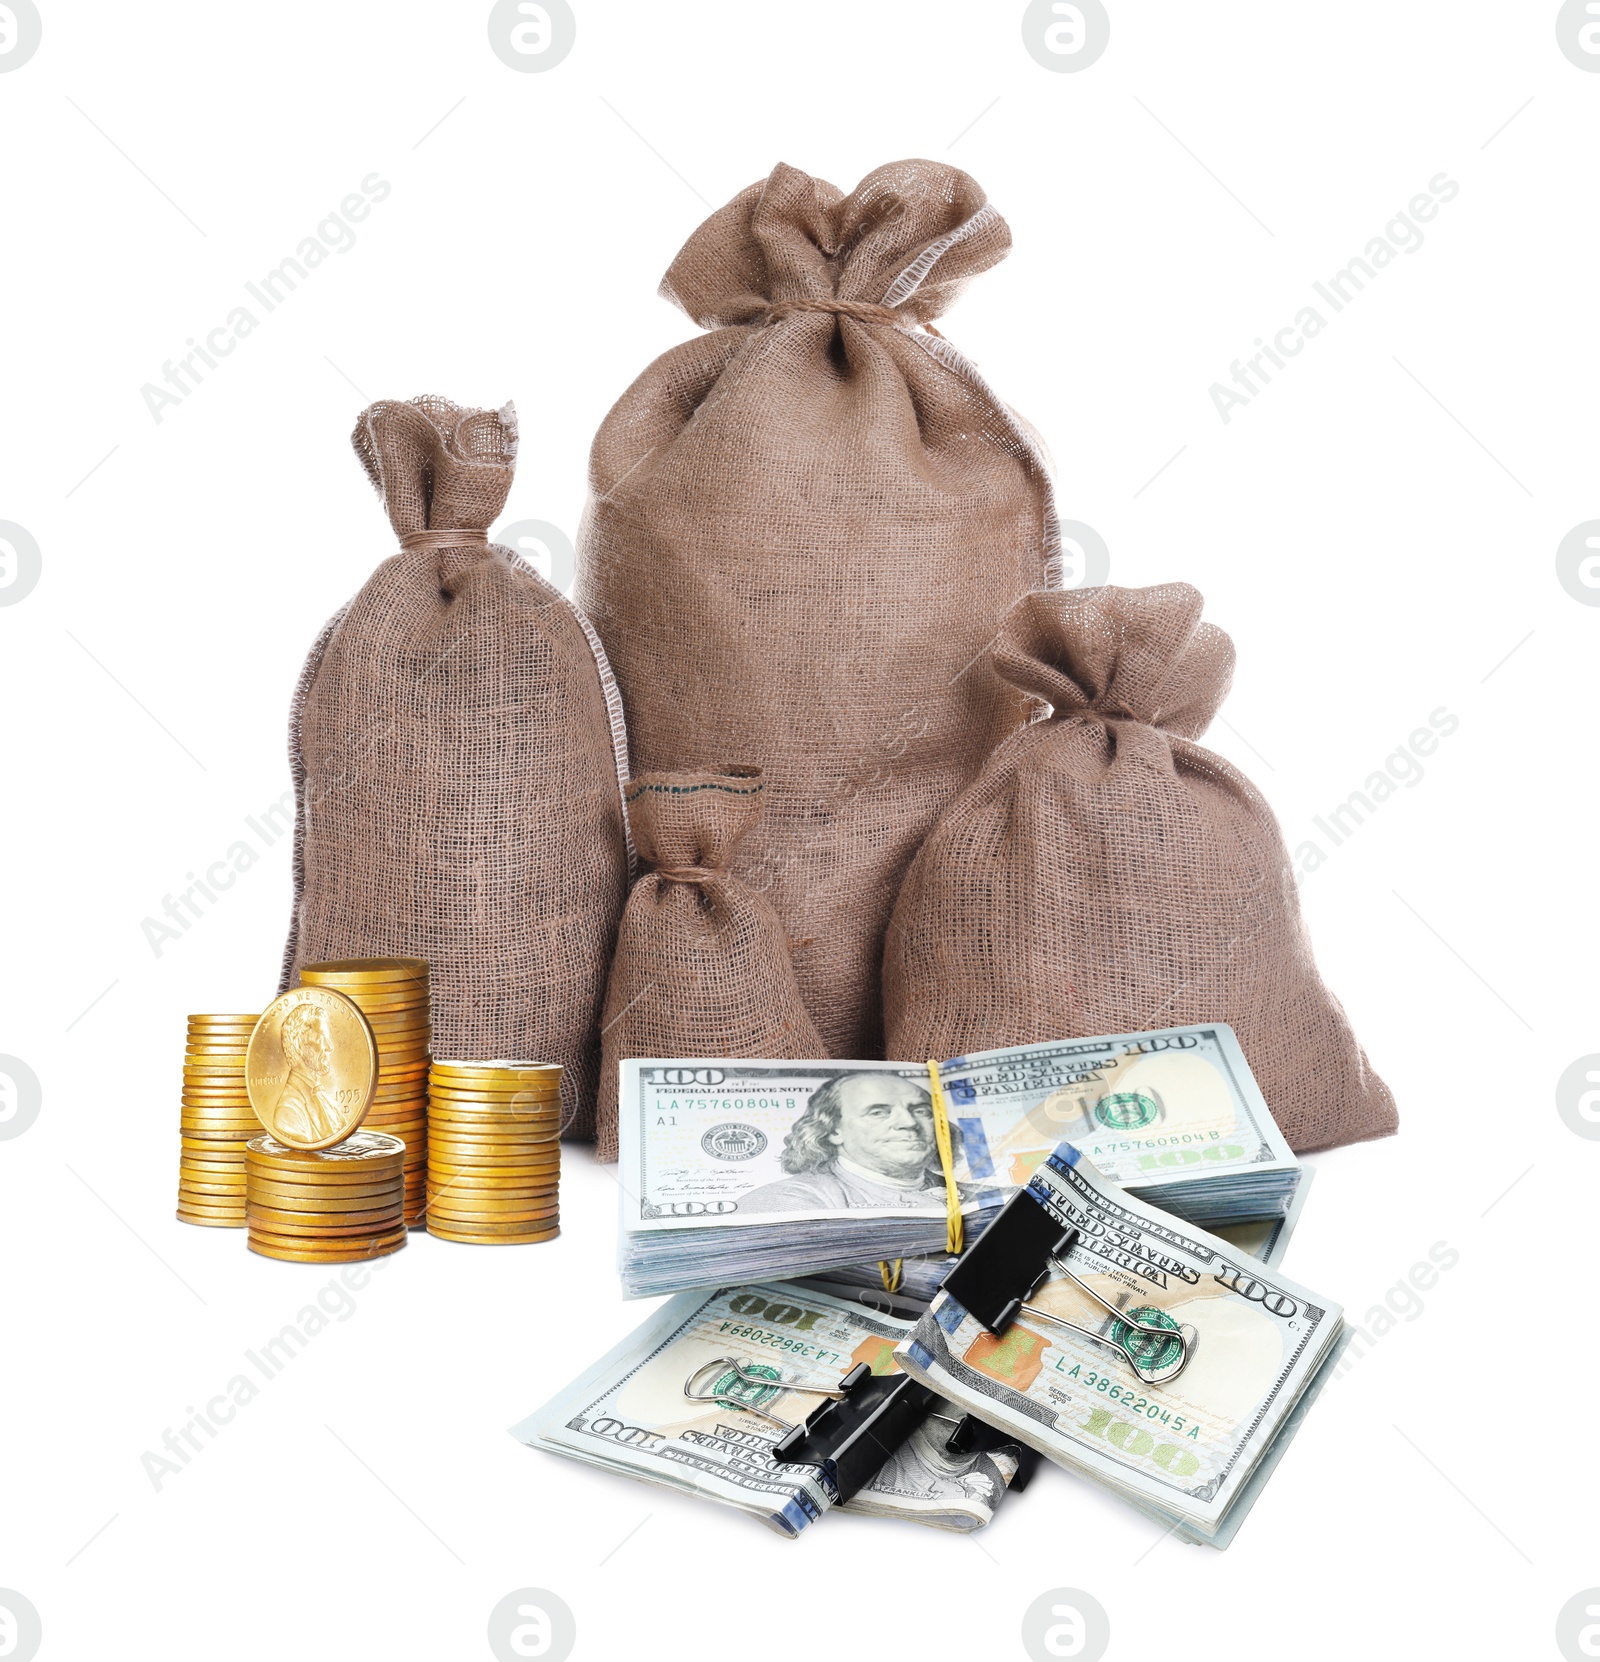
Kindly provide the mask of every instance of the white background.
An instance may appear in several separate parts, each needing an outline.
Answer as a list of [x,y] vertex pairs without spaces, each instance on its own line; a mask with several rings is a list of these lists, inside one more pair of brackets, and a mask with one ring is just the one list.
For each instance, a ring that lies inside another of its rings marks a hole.
[[[1050,73],[1023,50],[1020,0],[764,4],[577,0],[577,47],[548,73],[516,74],[489,51],[486,5],[151,6],[45,3],[42,48],[0,83],[0,204],[4,225],[0,513],[39,540],[42,580],[0,619],[6,711],[3,1050],[44,1082],[38,1122],[0,1147],[0,1579],[42,1612],[45,1658],[487,1656],[487,1613],[515,1587],[552,1588],[576,1613],[579,1656],[1020,1655],[1020,1613],[1048,1588],[1085,1588],[1110,1614],[1112,1657],[1553,1657],[1556,1611],[1600,1576],[1593,1525],[1593,1205],[1600,1150],[1557,1117],[1556,1078],[1600,1043],[1594,996],[1594,610],[1557,583],[1557,543],[1599,510],[1594,166],[1600,83],[1557,49],[1554,0],[1293,5],[1113,0],[1110,49],[1081,73]],[[661,271],[703,215],[783,159],[848,188],[873,166],[914,154],[970,169],[1009,219],[1017,246],[939,325],[1043,433],[1057,461],[1061,512],[1105,537],[1115,582],[1193,581],[1239,648],[1238,681],[1211,741],[1262,785],[1296,846],[1440,707],[1460,728],[1303,885],[1322,966],[1402,1108],[1397,1139],[1328,1153],[1285,1269],[1363,1318],[1438,1241],[1460,1260],[1323,1398],[1229,1552],[1181,1547],[1133,1512],[1053,1468],[975,1539],[840,1517],[787,1544],[742,1517],[527,1452],[504,1433],[646,1313],[617,1297],[612,1175],[569,1149],[558,1242],[492,1252],[416,1238],[206,1450],[157,1491],[140,1462],[331,1279],[174,1221],[177,1091],[186,1011],[258,1008],[274,987],[290,897],[287,839],[158,957],[141,926],[287,788],[287,700],[308,643],[392,544],[346,438],[364,402],[434,390],[470,404],[516,399],[524,439],[508,515],[578,527],[589,436],[632,377],[694,326],[654,295]],[[336,254],[158,424],[140,394],[373,171],[393,190]],[[1223,423],[1208,393],[1443,171],[1460,193],[1260,396]]]

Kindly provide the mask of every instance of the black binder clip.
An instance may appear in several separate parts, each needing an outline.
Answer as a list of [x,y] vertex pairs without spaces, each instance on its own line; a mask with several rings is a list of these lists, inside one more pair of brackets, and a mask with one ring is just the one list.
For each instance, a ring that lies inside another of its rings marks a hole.
[[[999,1338],[1023,1310],[1033,1319],[1061,1327],[1115,1351],[1145,1385],[1160,1385],[1178,1377],[1190,1358],[1198,1334],[1191,1325],[1177,1323],[1156,1307],[1120,1310],[1076,1275],[1063,1260],[1079,1233],[1074,1227],[1063,1226],[1026,1188],[1018,1192],[945,1277],[941,1286],[990,1333]],[[1108,1331],[1097,1331],[1068,1320],[1029,1302],[1039,1287],[1053,1273],[1066,1278],[1112,1318]]]
[[1008,1486],[1011,1492],[1023,1492],[1042,1458],[1036,1450],[968,1413],[957,1422],[946,1443],[947,1451],[958,1456],[1003,1453],[1011,1456],[1016,1462],[1016,1471]]
[[[958,1456],[1007,1452],[1017,1460],[1017,1472],[1008,1487],[1020,1492],[1037,1466],[1037,1453],[969,1414],[958,1420],[931,1411],[940,1398],[928,1388],[899,1372],[875,1376],[866,1362],[856,1365],[833,1388],[786,1381],[730,1357],[717,1357],[699,1366],[684,1383],[686,1398],[757,1413],[781,1430],[772,1455],[779,1464],[807,1464],[820,1467],[844,1503],[866,1485],[927,1418],[954,1426],[946,1444],[947,1451]],[[801,1425],[785,1421],[760,1405],[763,1395],[775,1388],[828,1397]]]
[[866,1363],[859,1364],[841,1379],[837,1397],[818,1406],[803,1423],[786,1431],[773,1446],[773,1458],[780,1463],[817,1465],[837,1491],[840,1504],[850,1499],[874,1477],[928,1415],[938,1398],[934,1392],[903,1373],[874,1374]]

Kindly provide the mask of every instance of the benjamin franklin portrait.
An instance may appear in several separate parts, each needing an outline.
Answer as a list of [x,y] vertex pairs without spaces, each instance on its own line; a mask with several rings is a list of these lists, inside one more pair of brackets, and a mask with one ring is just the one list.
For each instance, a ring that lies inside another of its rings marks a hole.
[[[791,1211],[812,1213],[840,1208],[944,1208],[945,1188],[936,1143],[931,1096],[926,1086],[887,1072],[840,1074],[818,1089],[788,1132],[780,1161],[787,1176],[759,1187],[740,1200],[740,1212]],[[952,1153],[959,1158],[961,1146],[960,1128],[951,1123]],[[975,1185],[958,1184],[963,1203],[982,1192]]]

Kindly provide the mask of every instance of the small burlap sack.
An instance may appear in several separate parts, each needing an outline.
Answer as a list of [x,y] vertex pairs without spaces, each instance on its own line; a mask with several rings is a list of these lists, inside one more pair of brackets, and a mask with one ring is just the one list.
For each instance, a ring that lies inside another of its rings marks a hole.
[[1230,1023],[1287,1140],[1299,1152],[1384,1135],[1398,1126],[1393,1096],[1371,1070],[1342,1010],[1317,973],[1281,833],[1264,797],[1229,762],[1197,745],[1231,684],[1234,652],[1227,634],[1199,621],[1202,597],[1186,584],[1102,589],[1027,596],[1009,613],[992,658],[1015,687],[1048,701],[1054,714],[1003,742],[976,782],[949,808],[918,855],[900,894],[886,942],[885,995],[889,1054],[912,1061],[1002,1046],[1211,1022]]
[[769,901],[730,873],[736,847],[761,817],[765,789],[761,770],[750,766],[641,776],[629,782],[626,795],[639,860],[655,868],[638,879],[626,903],[605,1001],[597,1154],[602,1161],[617,1159],[619,1061],[628,1058],[821,1058],[828,1055],[801,999],[784,930]]
[[415,955],[430,962],[435,1056],[556,1061],[563,1066],[563,1106],[572,1134],[592,1135],[598,1060],[597,1017],[629,869],[621,786],[628,772],[618,698],[599,640],[570,603],[515,554],[486,539],[511,485],[516,447],[515,412],[463,409],[437,397],[375,404],[360,417],[352,441],[402,544],[323,631],[302,672],[291,714],[291,759],[297,795],[295,903],[281,986],[292,986],[305,962],[371,955]]
[[925,326],[951,303],[964,281],[1005,256],[1010,231],[972,178],[944,164],[909,160],[875,170],[850,194],[784,165],[737,197],[694,232],[667,274],[661,291],[711,333],[663,354],[626,392],[598,431],[591,457],[591,498],[579,543],[577,595],[617,665],[636,768],[653,771],[708,767],[733,754],[765,767],[772,782],[763,822],[744,841],[734,870],[769,896],[789,935],[802,995],[832,1056],[881,1056],[879,977],[883,933],[901,876],[937,814],[1025,712],[1021,699],[992,673],[984,652],[1006,607],[1023,592],[1056,582],[1059,540],[1045,464],[1035,443],[967,361]]

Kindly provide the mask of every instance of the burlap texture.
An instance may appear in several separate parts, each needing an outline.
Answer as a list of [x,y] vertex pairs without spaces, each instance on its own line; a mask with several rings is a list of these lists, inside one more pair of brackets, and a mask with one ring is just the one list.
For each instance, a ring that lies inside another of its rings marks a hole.
[[901,876],[936,816],[1024,712],[1023,700],[993,674],[984,653],[1005,608],[1023,592],[1057,581],[1058,534],[1044,462],[1032,438],[953,347],[918,327],[945,310],[964,281],[1005,256],[1010,232],[972,178],[949,166],[910,160],[877,169],[851,194],[783,165],[696,230],[667,273],[662,292],[711,333],[663,354],[626,392],[601,426],[591,454],[591,499],[580,538],[577,593],[618,669],[636,768],[654,771],[710,767],[733,754],[765,767],[772,782],[763,822],[744,840],[734,871],[769,896],[788,933],[801,992],[830,1055],[881,1056],[879,973],[883,932]]
[[[434,1055],[479,1059],[509,1057],[562,1063],[564,1108],[572,1134],[592,1135],[598,1064],[597,1022],[606,968],[627,884],[620,707],[599,642],[571,604],[508,549],[436,536],[386,559],[314,646],[297,690],[291,722],[291,759],[297,791],[296,898],[282,985],[292,985],[304,962],[367,955],[412,955],[431,963]],[[425,531],[484,531],[501,511],[512,480],[516,445],[515,412],[462,409],[440,398],[374,404],[360,417],[352,441],[401,538]]]
[[638,776],[628,784],[626,797],[639,860],[655,868],[638,879],[625,907],[605,1001],[597,1154],[603,1160],[616,1160],[619,1064],[625,1058],[822,1058],[828,1054],[801,998],[782,925],[769,901],[730,873],[736,849],[760,819],[765,793],[762,769],[732,765],[721,769]]
[[1234,648],[1225,633],[1199,621],[1202,597],[1186,584],[1132,590],[1115,587],[1026,596],[1007,617],[992,660],[1010,683],[1049,702],[1054,714],[1003,741],[977,781],[949,808],[921,850],[901,890],[886,942],[884,993],[890,1055],[909,1060],[952,1057],[976,1049],[1218,1021],[1232,1024],[1274,1116],[1293,1148],[1302,1151],[1384,1135],[1398,1126],[1393,1096],[1371,1069],[1342,1009],[1317,973],[1281,832],[1263,796],[1229,762],[1194,743],[1209,725],[1231,682]]

